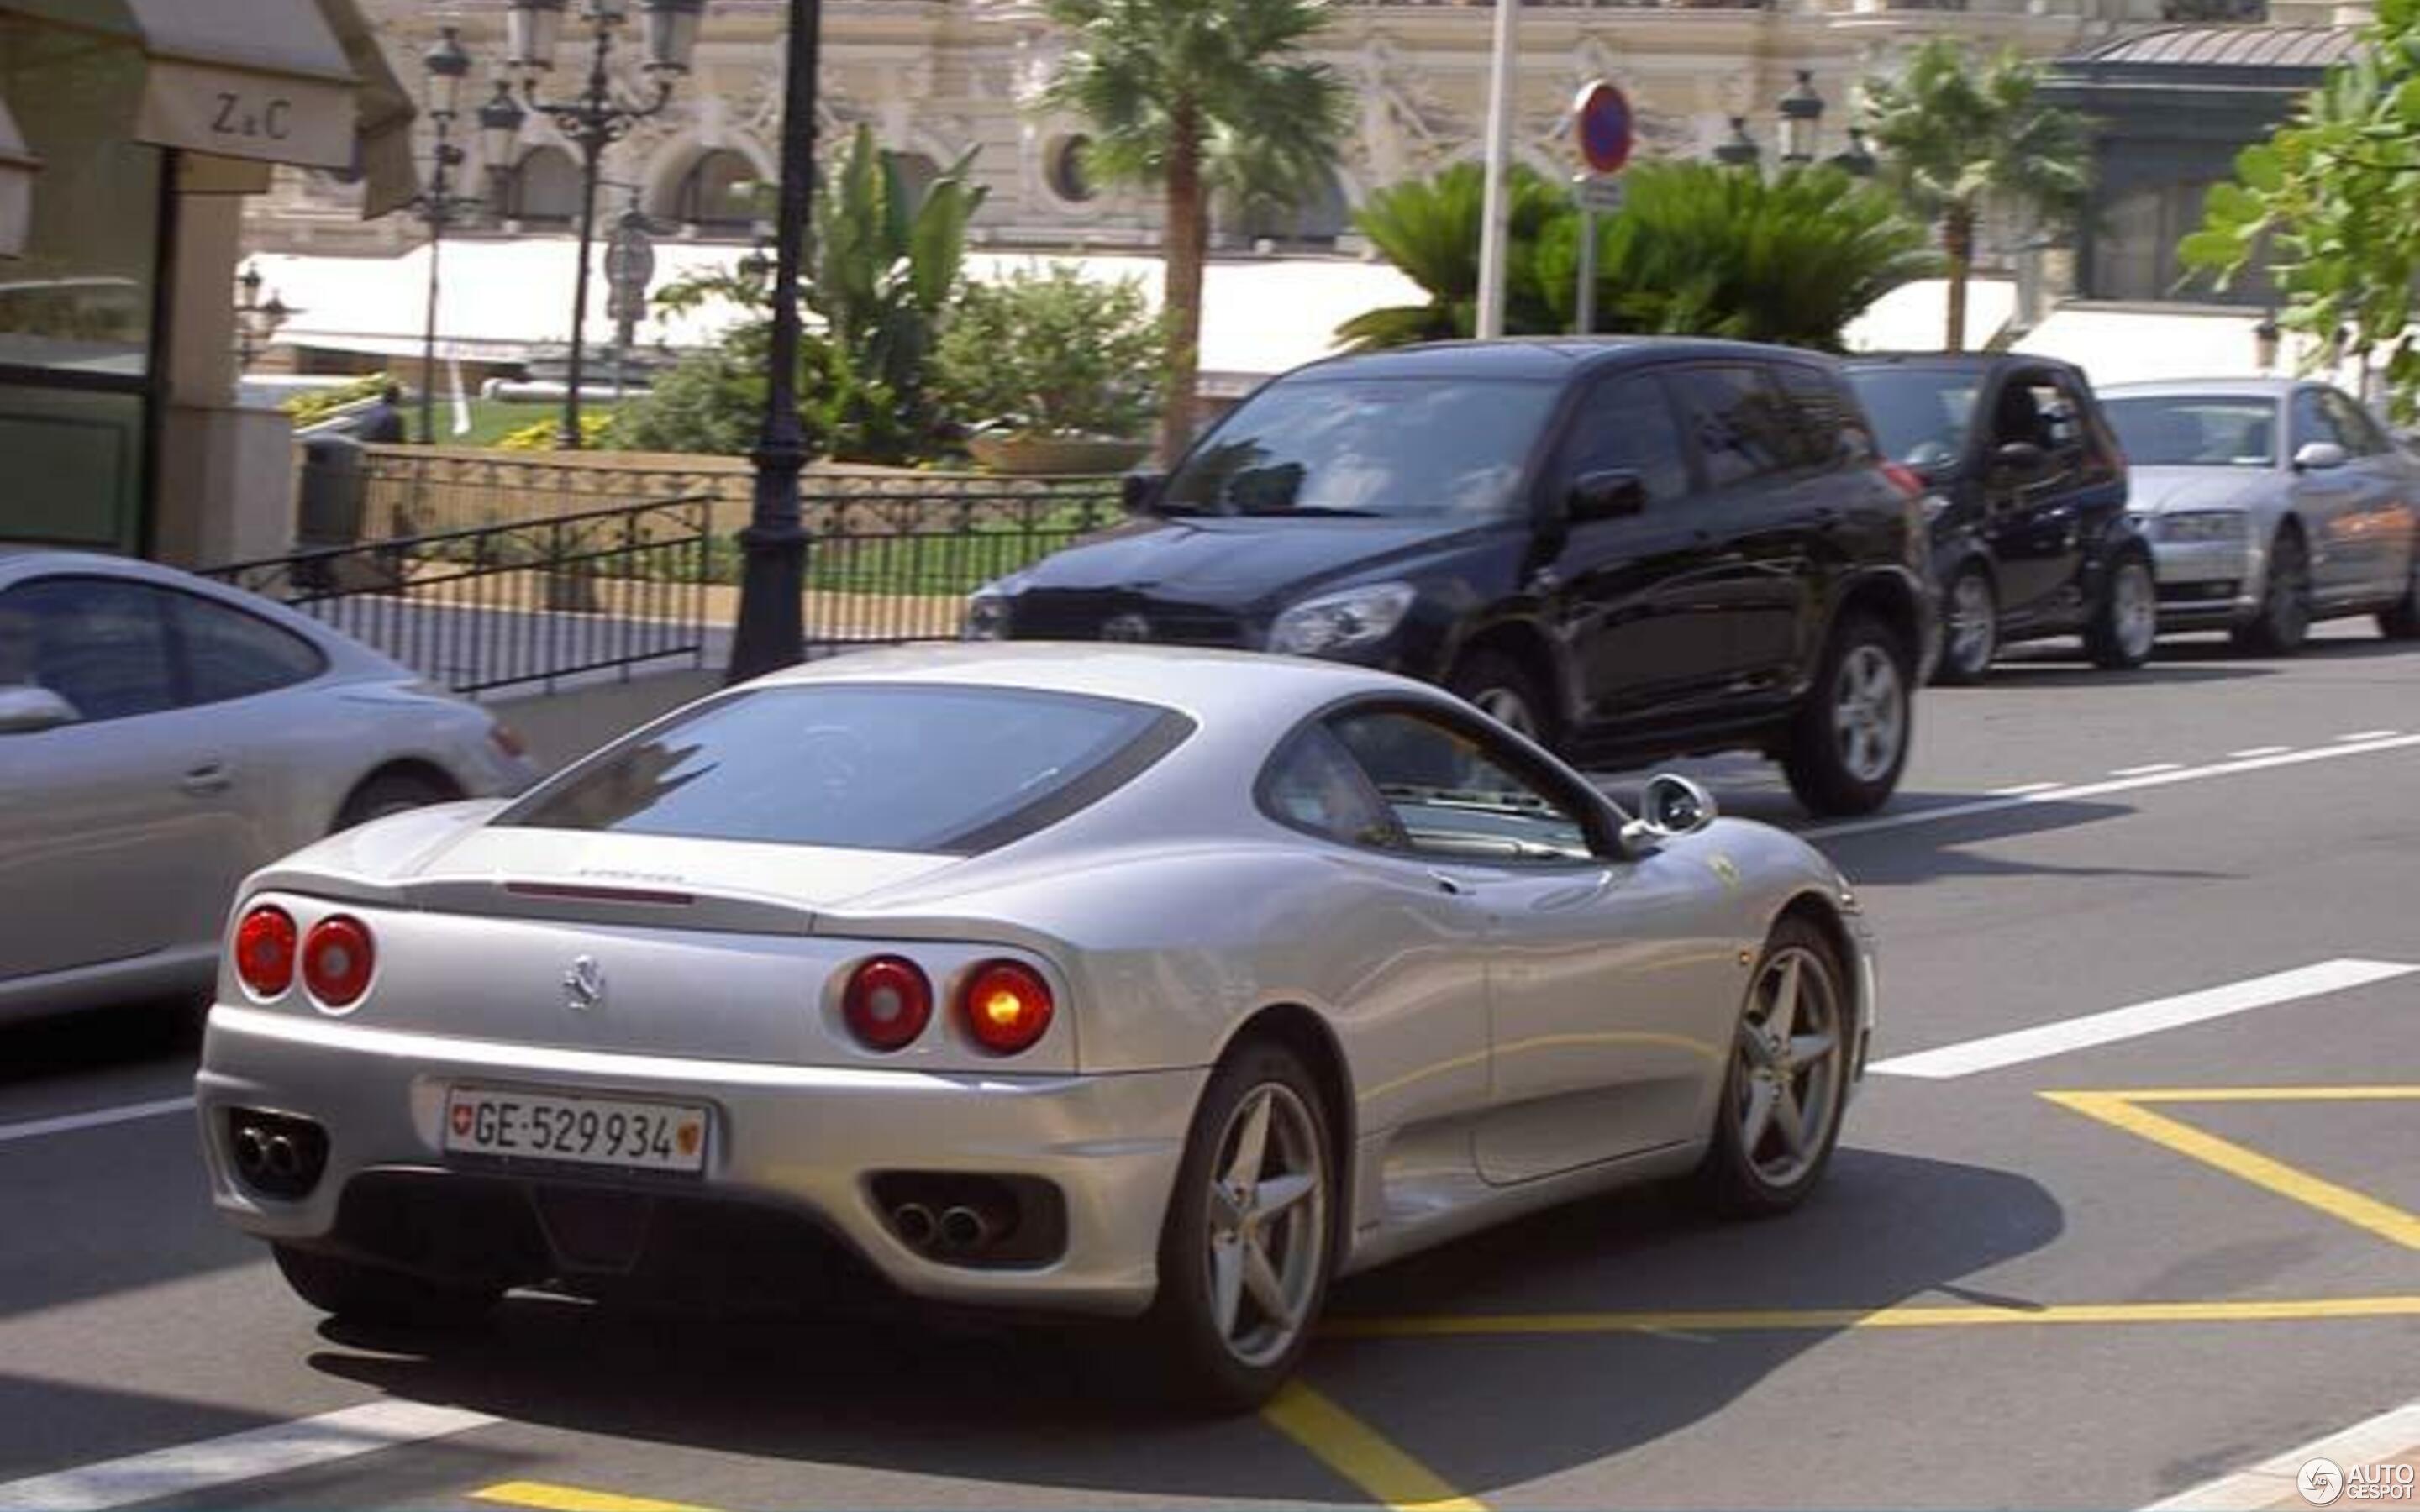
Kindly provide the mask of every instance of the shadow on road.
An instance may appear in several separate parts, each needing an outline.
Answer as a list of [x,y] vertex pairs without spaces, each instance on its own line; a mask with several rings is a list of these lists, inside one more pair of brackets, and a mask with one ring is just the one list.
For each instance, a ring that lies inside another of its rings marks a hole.
[[[955,1331],[804,1322],[769,1326],[619,1314],[540,1298],[508,1303],[492,1331],[446,1345],[322,1331],[333,1347],[312,1357],[315,1368],[402,1396],[458,1405],[568,1430],[806,1462],[1073,1489],[1306,1503],[1337,1500],[1343,1489],[1304,1454],[1271,1452],[1267,1432],[1250,1420],[1188,1420],[1145,1406],[1131,1387],[1142,1341],[1119,1328]],[[1830,1187],[1789,1220],[1730,1226],[1697,1217],[1657,1191],[1573,1205],[1340,1285],[1333,1304],[1341,1316],[1660,1308],[1879,1308],[1935,1291],[2052,1242],[2064,1227],[2057,1203],[2036,1182],[2006,1171],[1843,1149]],[[1327,1339],[1313,1351],[1310,1380],[1394,1433],[1410,1421],[1412,1452],[1478,1469],[1474,1493],[1594,1461],[1711,1414],[1838,1328],[1687,1336],[1623,1334],[1534,1341]],[[1652,1390],[1607,1390],[1613,1381],[1652,1382]]]
[[0,1087],[100,1069],[124,1069],[156,1062],[192,1065],[197,1061],[207,1004],[200,997],[187,996],[133,1003],[0,1026]]
[[[2073,865],[1985,854],[1970,848],[1990,842],[2049,835],[2101,822],[2132,817],[2139,810],[2124,803],[2056,800],[2022,804],[1962,817],[1929,820],[1922,825],[1813,838],[1814,841],[1858,884],[1878,886],[1918,883],[1948,878],[2081,877],[2131,877],[2180,881],[2238,880],[2242,873],[2114,864]],[[1902,796],[1906,813],[1975,800],[1958,795],[1916,794]]]

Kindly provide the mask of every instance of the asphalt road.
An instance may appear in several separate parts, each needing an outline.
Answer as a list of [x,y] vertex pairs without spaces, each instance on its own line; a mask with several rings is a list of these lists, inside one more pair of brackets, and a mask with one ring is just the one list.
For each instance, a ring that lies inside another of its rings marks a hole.
[[1258,1417],[1187,1423],[1134,1407],[1119,1385],[1114,1335],[692,1323],[517,1300],[489,1335],[443,1344],[348,1335],[290,1300],[257,1249],[210,1219],[187,1119],[172,1112],[76,1127],[73,1116],[179,1097],[194,1059],[191,1027],[158,1007],[0,1039],[0,1505],[111,1504],[181,1483],[210,1506],[901,1507],[1481,1504],[1500,1507],[2136,1507],[2420,1396],[2420,650],[2382,646],[2364,629],[2331,631],[2295,661],[2238,660],[2217,642],[2183,642],[2136,676],[2033,656],[1978,689],[1928,692],[1905,796],[1882,821],[1810,828],[1754,763],[1706,763],[1727,808],[1810,830],[1856,880],[1886,954],[1884,1038],[1826,1192],[1790,1220],[1723,1227],[1651,1192],[1567,1208],[1343,1284],[1300,1390]]

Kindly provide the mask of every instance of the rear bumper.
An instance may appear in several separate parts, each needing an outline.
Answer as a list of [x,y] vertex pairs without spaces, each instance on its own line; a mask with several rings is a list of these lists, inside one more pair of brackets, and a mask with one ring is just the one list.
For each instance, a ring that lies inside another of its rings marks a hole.
[[[236,1227],[264,1239],[341,1250],[411,1268],[421,1262],[378,1235],[410,1228],[357,1222],[366,1199],[411,1186],[418,1212],[446,1222],[444,1194],[458,1187],[468,1213],[497,1192],[620,1191],[690,1211],[702,1205],[780,1216],[824,1234],[895,1289],[935,1302],[1123,1316],[1146,1308],[1155,1293],[1161,1219],[1206,1069],[1110,1075],[1009,1075],[800,1067],[557,1050],[369,1028],[300,1013],[221,1005],[212,1011],[195,1090],[214,1204]],[[704,1173],[628,1175],[545,1163],[448,1156],[440,1138],[447,1089],[454,1083],[685,1101],[713,1110]],[[980,1269],[928,1258],[897,1237],[873,1199],[873,1177],[904,1170],[1030,1178],[1053,1184],[1064,1199],[1065,1244],[1054,1261],[1033,1267]],[[266,1196],[237,1175],[226,1113],[236,1107],[309,1118],[328,1132],[327,1169],[308,1195],[289,1201]]]

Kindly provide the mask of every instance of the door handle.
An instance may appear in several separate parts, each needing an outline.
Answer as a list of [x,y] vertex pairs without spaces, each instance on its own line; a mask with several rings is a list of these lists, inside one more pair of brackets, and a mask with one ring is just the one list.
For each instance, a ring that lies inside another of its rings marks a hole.
[[211,795],[225,791],[233,782],[232,771],[224,762],[211,762],[191,768],[180,778],[178,785],[185,793],[198,796]]
[[1451,875],[1441,871],[1431,869],[1427,874],[1442,893],[1451,896],[1466,896],[1469,890],[1465,885]]

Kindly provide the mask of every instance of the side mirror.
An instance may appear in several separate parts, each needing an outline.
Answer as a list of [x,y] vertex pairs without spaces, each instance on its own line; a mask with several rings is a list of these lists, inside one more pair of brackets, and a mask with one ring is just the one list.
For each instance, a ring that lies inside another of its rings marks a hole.
[[2297,471],[2329,471],[2346,466],[2350,458],[2344,447],[2335,442],[2314,441],[2302,445],[2294,455],[2293,465]]
[[1718,812],[1714,798],[1703,786],[1689,779],[1671,773],[1659,773],[1650,779],[1642,791],[1640,816],[1624,825],[1621,837],[1625,848],[1635,851],[1652,848],[1655,844],[1699,833],[1714,822]]
[[45,688],[31,685],[0,686],[0,735],[38,733],[77,721],[79,717],[74,707],[64,699]]
[[1606,470],[1583,473],[1575,480],[1568,499],[1568,517],[1574,524],[1638,515],[1644,511],[1648,502],[1644,481],[1637,472],[1628,470]]
[[1164,473],[1144,471],[1125,473],[1121,481],[1121,496],[1123,507],[1129,514],[1146,513],[1156,501],[1167,477]]
[[2011,441],[1999,446],[1993,455],[1993,471],[1999,480],[2022,485],[2037,481],[2046,474],[2050,468],[2050,456],[2039,446],[2025,441]]

